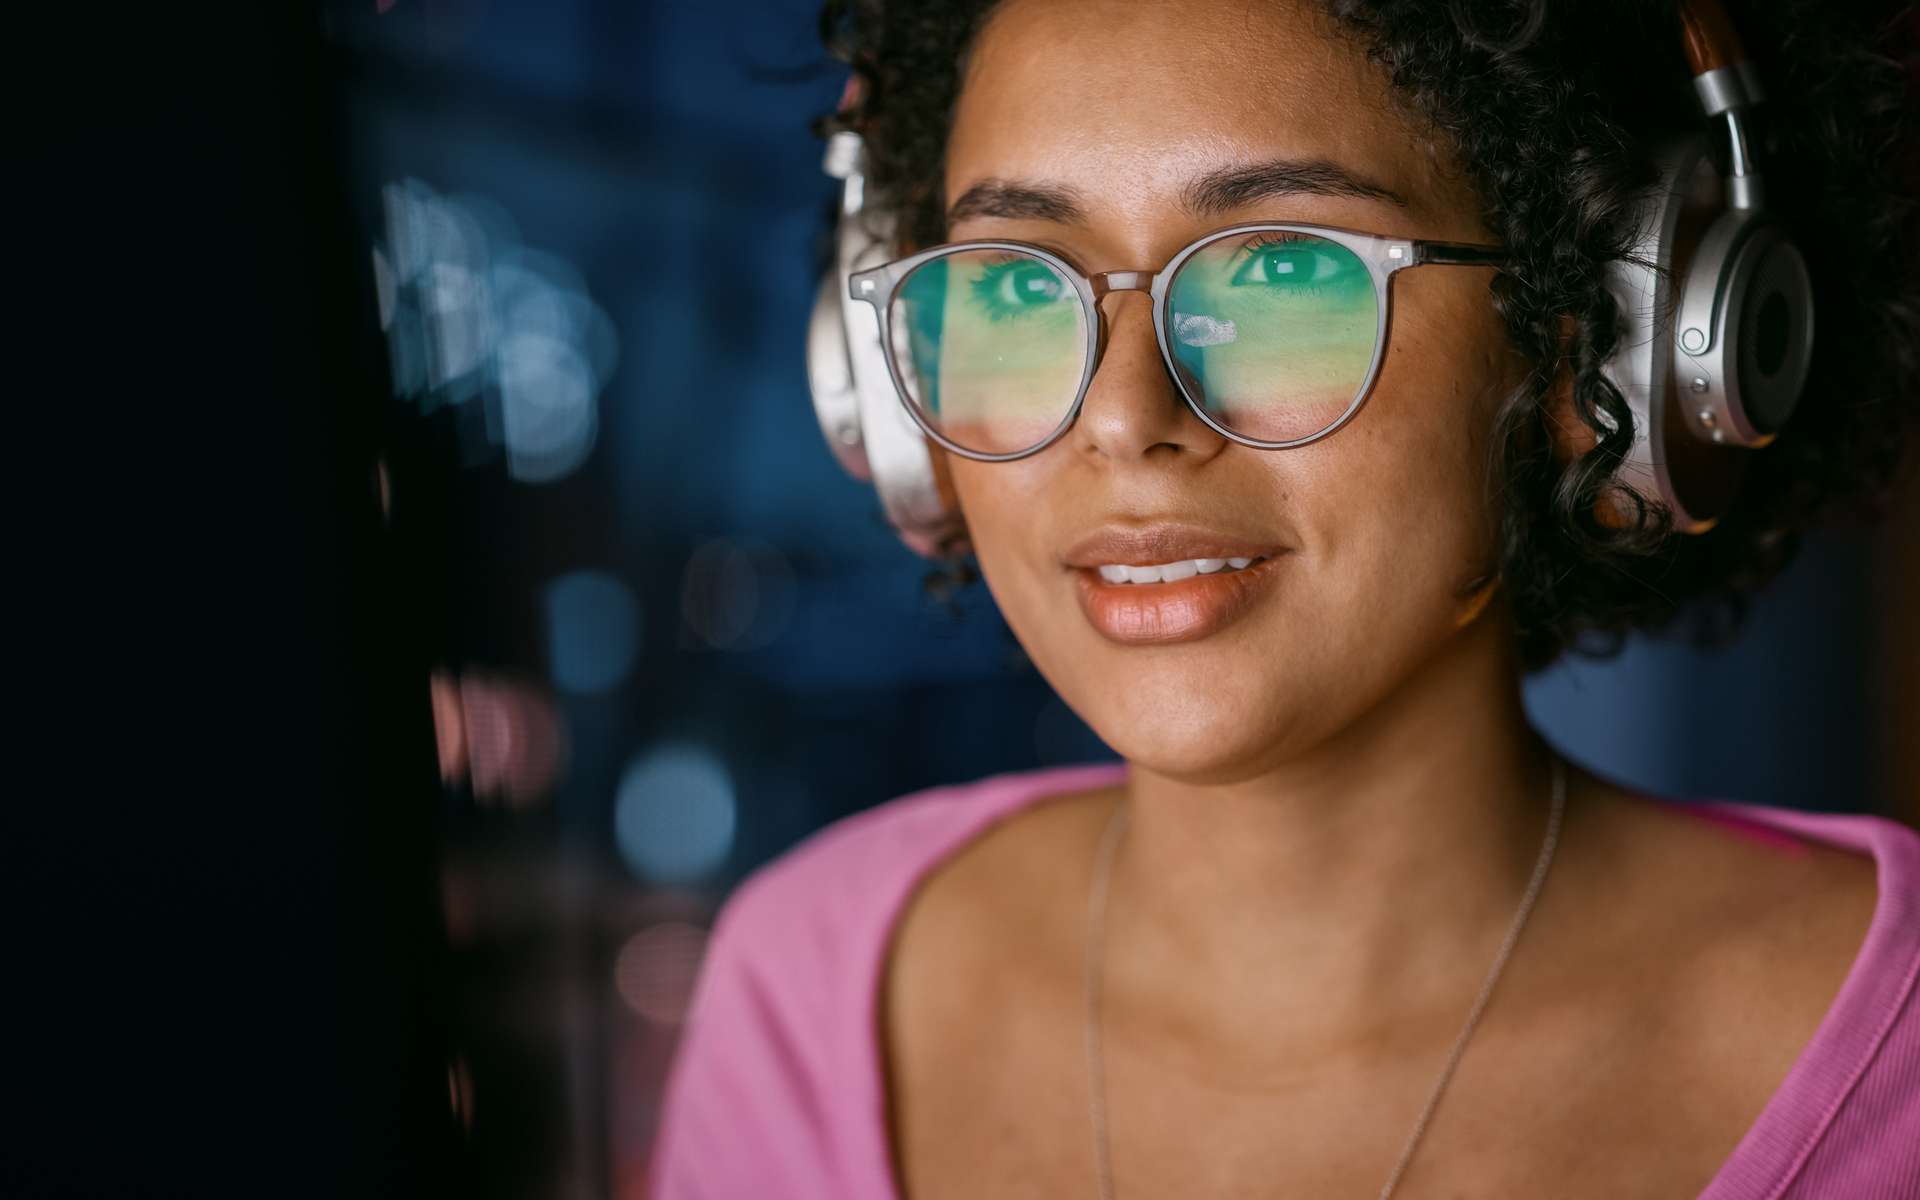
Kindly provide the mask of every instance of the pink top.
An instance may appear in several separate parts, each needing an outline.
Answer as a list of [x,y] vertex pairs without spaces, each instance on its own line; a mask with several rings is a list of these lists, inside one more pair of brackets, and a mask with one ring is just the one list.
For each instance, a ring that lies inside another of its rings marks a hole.
[[[920,879],[997,819],[1045,799],[1119,781],[1125,764],[1095,764],[1012,774],[911,794],[838,820],[747,877],[719,912],[664,1092],[650,1172],[653,1200],[899,1200],[892,1176],[877,1017],[882,966],[893,928]],[[1920,1012],[1914,995],[1920,967],[1920,834],[1882,817],[1822,815],[1724,802],[1690,805],[1738,822],[1871,855],[1878,865],[1879,898],[1865,941],[1832,1006],[1783,1083],[1702,1194],[1699,1200],[1913,1200],[1920,1195]]]

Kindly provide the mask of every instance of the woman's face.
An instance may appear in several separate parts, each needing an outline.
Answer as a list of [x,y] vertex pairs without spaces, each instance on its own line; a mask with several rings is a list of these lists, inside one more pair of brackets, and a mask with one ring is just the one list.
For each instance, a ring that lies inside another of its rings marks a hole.
[[[1350,423],[1313,444],[1273,452],[1226,441],[1186,409],[1159,356],[1146,293],[1114,292],[1102,301],[1110,338],[1075,427],[1045,451],[1013,463],[947,459],[985,579],[1016,635],[1055,690],[1119,753],[1148,769],[1201,782],[1246,778],[1328,738],[1380,702],[1455,638],[1489,635],[1469,583],[1495,567],[1495,523],[1486,486],[1492,416],[1523,370],[1490,303],[1487,267],[1425,267],[1396,275],[1389,347],[1371,396]],[[1251,221],[1305,221],[1411,238],[1491,243],[1472,195],[1420,124],[1393,107],[1386,80],[1310,6],[1282,0],[1005,0],[978,37],[958,101],[945,164],[949,206],[986,181],[1052,193],[1075,206],[968,204],[949,227],[950,239],[1001,238],[1048,244],[1089,272],[1160,268],[1179,249],[1210,229]],[[1096,566],[1260,555],[1267,561],[1171,582],[1107,584]],[[1278,162],[1332,169],[1268,172],[1280,191],[1239,181],[1214,193],[1226,203],[1196,217],[1184,201],[1197,179]]]

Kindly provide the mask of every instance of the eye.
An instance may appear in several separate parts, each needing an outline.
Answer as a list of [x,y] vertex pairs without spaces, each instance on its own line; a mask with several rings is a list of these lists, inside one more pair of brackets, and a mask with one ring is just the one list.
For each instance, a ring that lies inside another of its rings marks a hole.
[[986,312],[990,319],[1006,319],[1045,309],[1062,301],[1069,290],[1067,283],[1041,261],[1021,256],[1010,257],[984,264],[970,285],[976,301]]
[[1281,289],[1305,288],[1328,281],[1341,272],[1342,264],[1329,244],[1320,239],[1295,234],[1261,235],[1259,240],[1246,247],[1249,253],[1229,282],[1234,286],[1254,286]]

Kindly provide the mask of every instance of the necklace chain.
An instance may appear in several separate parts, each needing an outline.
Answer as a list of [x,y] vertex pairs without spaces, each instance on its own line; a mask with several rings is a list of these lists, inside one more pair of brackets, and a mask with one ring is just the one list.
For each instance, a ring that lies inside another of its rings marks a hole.
[[[1109,818],[1098,849],[1088,911],[1085,987],[1086,999],[1085,1041],[1090,1083],[1090,1115],[1095,1145],[1096,1176],[1099,1200],[1113,1200],[1100,1027],[1100,1007],[1106,909],[1113,855],[1127,824],[1127,807],[1122,801]],[[1502,944],[1396,1164],[1381,1191],[1378,1200],[1389,1200],[1405,1173],[1533,909],[1554,856],[1565,807],[1565,763],[1556,755],[1553,759],[1552,802],[1545,834],[1533,873]]]

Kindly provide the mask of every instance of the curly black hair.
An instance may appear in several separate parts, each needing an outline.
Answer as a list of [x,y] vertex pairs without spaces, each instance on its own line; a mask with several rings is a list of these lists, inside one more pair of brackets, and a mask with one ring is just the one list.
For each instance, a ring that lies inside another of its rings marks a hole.
[[[1545,0],[1321,0],[1327,12],[1383,68],[1403,106],[1442,136],[1480,200],[1485,221],[1515,257],[1491,282],[1494,304],[1531,372],[1497,419],[1495,478],[1502,493],[1501,555],[1524,668],[1536,671],[1566,652],[1613,653],[1629,630],[1662,628],[1688,612],[1697,635],[1715,641],[1738,628],[1751,594],[1790,561],[1804,531],[1820,523],[1882,516],[1920,406],[1920,246],[1916,245],[1912,9],[1908,3],[1842,5],[1829,0],[1744,0],[1732,16],[1769,96],[1755,116],[1772,209],[1791,227],[1809,262],[1819,323],[1807,392],[1779,438],[1748,458],[1740,499],[1709,533],[1676,535],[1669,512],[1618,482],[1616,468],[1633,443],[1632,410],[1601,369],[1619,337],[1616,304],[1606,286],[1607,264],[1631,252],[1637,206],[1659,178],[1653,154],[1662,140],[1703,127],[1685,63],[1677,0],[1552,4]],[[967,53],[997,0],[829,0],[820,17],[823,44],[861,79],[856,104],[812,121],[817,136],[854,128],[866,142],[869,201],[895,211],[903,245],[944,241],[944,150]],[[1556,459],[1548,433],[1555,382],[1570,375],[1573,412],[1595,433],[1594,447],[1568,462]]]

